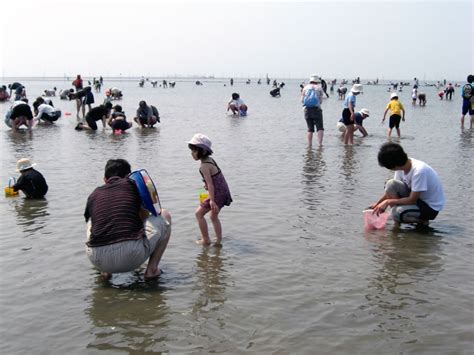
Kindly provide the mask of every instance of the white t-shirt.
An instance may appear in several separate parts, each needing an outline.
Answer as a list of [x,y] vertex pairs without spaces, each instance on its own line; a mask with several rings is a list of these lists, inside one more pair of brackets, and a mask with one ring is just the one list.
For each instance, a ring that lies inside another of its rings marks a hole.
[[240,99],[232,100],[232,98],[229,102],[229,104],[234,104],[237,109],[238,107],[238,109],[243,105],[245,104],[243,100],[239,98]]
[[56,109],[53,107],[47,104],[42,104],[38,106],[38,114],[37,116],[39,117],[44,113],[50,116],[54,115],[56,113]]
[[445,197],[441,181],[435,170],[427,164],[422,161],[416,159],[410,158],[412,166],[410,171],[405,175],[402,169],[395,172],[394,179],[399,180],[407,184],[411,191],[416,192],[420,192],[420,199],[429,205],[434,211],[440,211],[443,209],[445,202]]

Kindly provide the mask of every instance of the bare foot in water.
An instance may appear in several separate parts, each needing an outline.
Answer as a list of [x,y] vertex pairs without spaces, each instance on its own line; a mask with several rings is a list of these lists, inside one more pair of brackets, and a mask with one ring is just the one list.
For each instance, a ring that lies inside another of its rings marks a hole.
[[217,240],[217,239],[212,242],[214,242],[214,246],[217,247],[222,247],[222,240]]
[[149,270],[148,267],[144,275],[145,280],[150,280],[158,278],[161,274],[162,273],[160,269],[158,267],[155,269],[153,269]]
[[210,240],[207,241],[203,239],[198,239],[200,240],[196,240],[195,243],[199,245],[208,246],[211,244]]
[[105,272],[101,272],[101,276],[105,279],[107,280],[111,279],[112,275],[112,273]]

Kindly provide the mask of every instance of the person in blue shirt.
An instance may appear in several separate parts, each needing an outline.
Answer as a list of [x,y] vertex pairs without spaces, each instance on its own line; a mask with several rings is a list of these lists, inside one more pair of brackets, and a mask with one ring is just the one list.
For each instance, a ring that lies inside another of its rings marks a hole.
[[355,127],[355,120],[354,116],[355,114],[356,100],[356,96],[361,93],[363,88],[361,84],[354,84],[352,88],[351,87],[351,92],[347,96],[344,101],[342,115],[343,122],[346,126],[344,137],[344,144],[353,145],[353,139]]

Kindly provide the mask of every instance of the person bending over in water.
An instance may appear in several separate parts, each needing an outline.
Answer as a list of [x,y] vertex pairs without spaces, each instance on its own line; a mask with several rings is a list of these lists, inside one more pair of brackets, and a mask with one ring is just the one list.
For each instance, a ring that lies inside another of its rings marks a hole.
[[136,116],[134,119],[135,121],[140,127],[145,128],[145,127],[152,128],[156,123],[160,121],[159,113],[156,107],[152,105],[147,105],[147,103],[143,100],[139,102],[139,106],[136,112]]
[[14,191],[18,191],[20,190],[25,194],[27,198],[35,199],[39,199],[43,198],[46,194],[48,190],[48,186],[44,177],[41,173],[33,168],[36,164],[31,163],[31,161],[27,158],[23,158],[17,161],[17,167],[16,171],[21,173],[21,175],[16,183],[13,187]]
[[233,93],[231,99],[228,103],[227,109],[227,113],[229,110],[232,111],[232,114],[237,115],[245,116],[247,113],[248,107],[240,97],[241,96],[237,93]]
[[200,160],[201,163],[199,171],[204,181],[204,188],[209,192],[209,197],[203,201],[197,209],[195,214],[201,233],[201,239],[196,242],[199,244],[206,245],[210,245],[211,241],[209,236],[207,223],[204,216],[211,211],[210,218],[215,230],[216,238],[215,244],[220,246],[222,239],[222,228],[221,223],[218,217],[220,211],[222,207],[231,205],[232,199],[229,188],[223,174],[215,161],[210,156],[213,152],[211,148],[212,143],[207,136],[198,133],[194,135],[188,144],[192,156],[194,160]]
[[148,259],[148,263],[144,275],[145,279],[153,279],[160,275],[159,263],[168,243],[171,232],[171,214],[163,208],[158,216],[149,215],[148,211],[142,208],[142,201],[135,182],[127,177],[131,172],[130,164],[125,159],[111,159],[106,163],[104,178],[105,185],[96,188],[88,198],[84,216],[87,223],[87,233],[86,252],[90,261],[101,273],[103,277],[110,278],[113,273],[120,273],[132,271],[138,268]]
[[385,193],[377,202],[371,205],[374,213],[379,214],[384,211],[388,207],[392,207],[392,215],[395,222],[400,223],[416,223],[420,225],[428,225],[429,220],[434,220],[438,214],[444,207],[445,199],[444,193],[441,181],[436,171],[430,166],[424,162],[413,158],[409,158],[400,145],[395,143],[388,142],[382,145],[378,154],[378,159],[379,165],[395,172],[393,179],[388,180],[385,185]]

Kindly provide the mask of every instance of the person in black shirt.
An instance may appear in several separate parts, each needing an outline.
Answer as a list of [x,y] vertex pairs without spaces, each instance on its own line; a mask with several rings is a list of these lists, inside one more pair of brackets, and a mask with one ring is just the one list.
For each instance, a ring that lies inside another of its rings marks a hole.
[[104,130],[106,126],[106,121],[110,114],[112,107],[112,103],[108,102],[103,105],[97,106],[93,108],[87,113],[85,117],[87,124],[79,123],[74,129],[79,130],[86,129],[95,131],[98,127],[96,121],[102,120]]
[[28,158],[23,158],[17,161],[17,171],[21,173],[21,175],[17,182],[13,187],[14,191],[18,191],[21,190],[26,196],[28,198],[40,199],[44,197],[48,190],[48,186],[45,179],[41,173],[33,168],[36,164],[32,164]]

